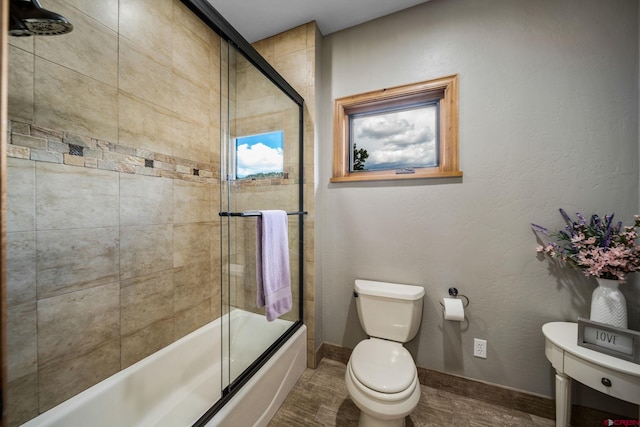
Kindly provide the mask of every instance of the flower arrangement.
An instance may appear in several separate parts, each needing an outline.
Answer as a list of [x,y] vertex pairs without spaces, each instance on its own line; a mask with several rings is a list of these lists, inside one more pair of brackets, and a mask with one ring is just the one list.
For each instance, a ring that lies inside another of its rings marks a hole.
[[540,225],[532,224],[534,230],[556,240],[537,247],[537,251],[553,259],[559,259],[577,268],[582,269],[585,275],[599,278],[617,280],[623,284],[626,280],[626,274],[640,270],[640,246],[635,246],[635,240],[637,236],[635,229],[640,226],[640,215],[636,215],[634,225],[623,227],[622,223],[613,224],[614,214],[606,215],[602,218],[594,214],[588,222],[581,214],[577,213],[577,221],[573,221],[564,210],[560,208],[560,212],[567,225],[563,229],[553,233]]

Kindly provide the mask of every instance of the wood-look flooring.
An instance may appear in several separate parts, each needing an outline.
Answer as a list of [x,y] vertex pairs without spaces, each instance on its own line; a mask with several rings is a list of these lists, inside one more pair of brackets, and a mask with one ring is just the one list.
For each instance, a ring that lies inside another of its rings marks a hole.
[[[346,366],[342,363],[324,357],[316,370],[307,368],[270,423],[268,427],[314,427],[329,426],[354,427],[358,425],[359,410],[349,397],[344,380]],[[486,427],[515,426],[530,427],[555,426],[555,421],[452,393],[421,385],[422,394],[418,407],[405,419],[407,427],[428,426]]]

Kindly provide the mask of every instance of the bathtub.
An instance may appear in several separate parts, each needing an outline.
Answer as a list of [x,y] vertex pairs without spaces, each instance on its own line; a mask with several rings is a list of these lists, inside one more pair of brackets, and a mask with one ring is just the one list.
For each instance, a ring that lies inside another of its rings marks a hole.
[[[142,360],[84,391],[24,424],[23,427],[152,427],[188,427],[197,421],[221,396],[221,381],[230,372],[232,378],[246,368],[240,364],[256,359],[265,348],[293,324],[280,319],[268,323],[264,316],[240,310],[234,310],[229,314],[208,324]],[[260,369],[205,426],[265,426],[269,421],[306,367],[306,328],[303,324]],[[230,334],[231,359],[227,359],[229,352],[220,350],[221,334],[228,330]],[[255,340],[246,337],[249,330]],[[230,371],[224,367],[229,361]]]

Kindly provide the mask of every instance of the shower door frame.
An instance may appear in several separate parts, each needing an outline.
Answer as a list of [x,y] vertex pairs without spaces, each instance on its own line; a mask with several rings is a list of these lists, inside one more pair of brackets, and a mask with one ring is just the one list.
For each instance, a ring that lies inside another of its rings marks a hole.
[[7,425],[7,388],[8,384],[7,376],[6,314],[6,247],[6,182],[7,176],[6,171],[7,165],[6,152],[8,124],[8,58],[9,2],[3,1],[0,7],[0,53],[1,57],[0,64],[0,412],[0,427]]
[[[214,416],[259,370],[294,333],[303,325],[304,289],[303,283],[304,279],[304,217],[306,213],[304,209],[303,189],[304,179],[304,136],[303,98],[253,47],[245,38],[232,27],[230,23],[205,0],[181,0],[191,11],[242,55],[298,106],[299,173],[298,198],[299,237],[298,242],[299,259],[298,272],[299,277],[298,320],[286,331],[236,379],[222,390],[222,396],[192,427],[204,427]],[[230,212],[220,214],[230,220]]]

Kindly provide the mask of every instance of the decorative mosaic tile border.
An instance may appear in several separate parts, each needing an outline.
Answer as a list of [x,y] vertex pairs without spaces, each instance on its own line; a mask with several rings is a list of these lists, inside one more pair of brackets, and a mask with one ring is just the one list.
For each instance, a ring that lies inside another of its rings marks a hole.
[[10,121],[7,153],[9,157],[74,166],[150,176],[162,177],[204,183],[218,183],[220,172],[218,165],[197,162],[150,151],[125,146],[88,137],[76,135],[62,131],[43,128],[32,124],[14,121]]

